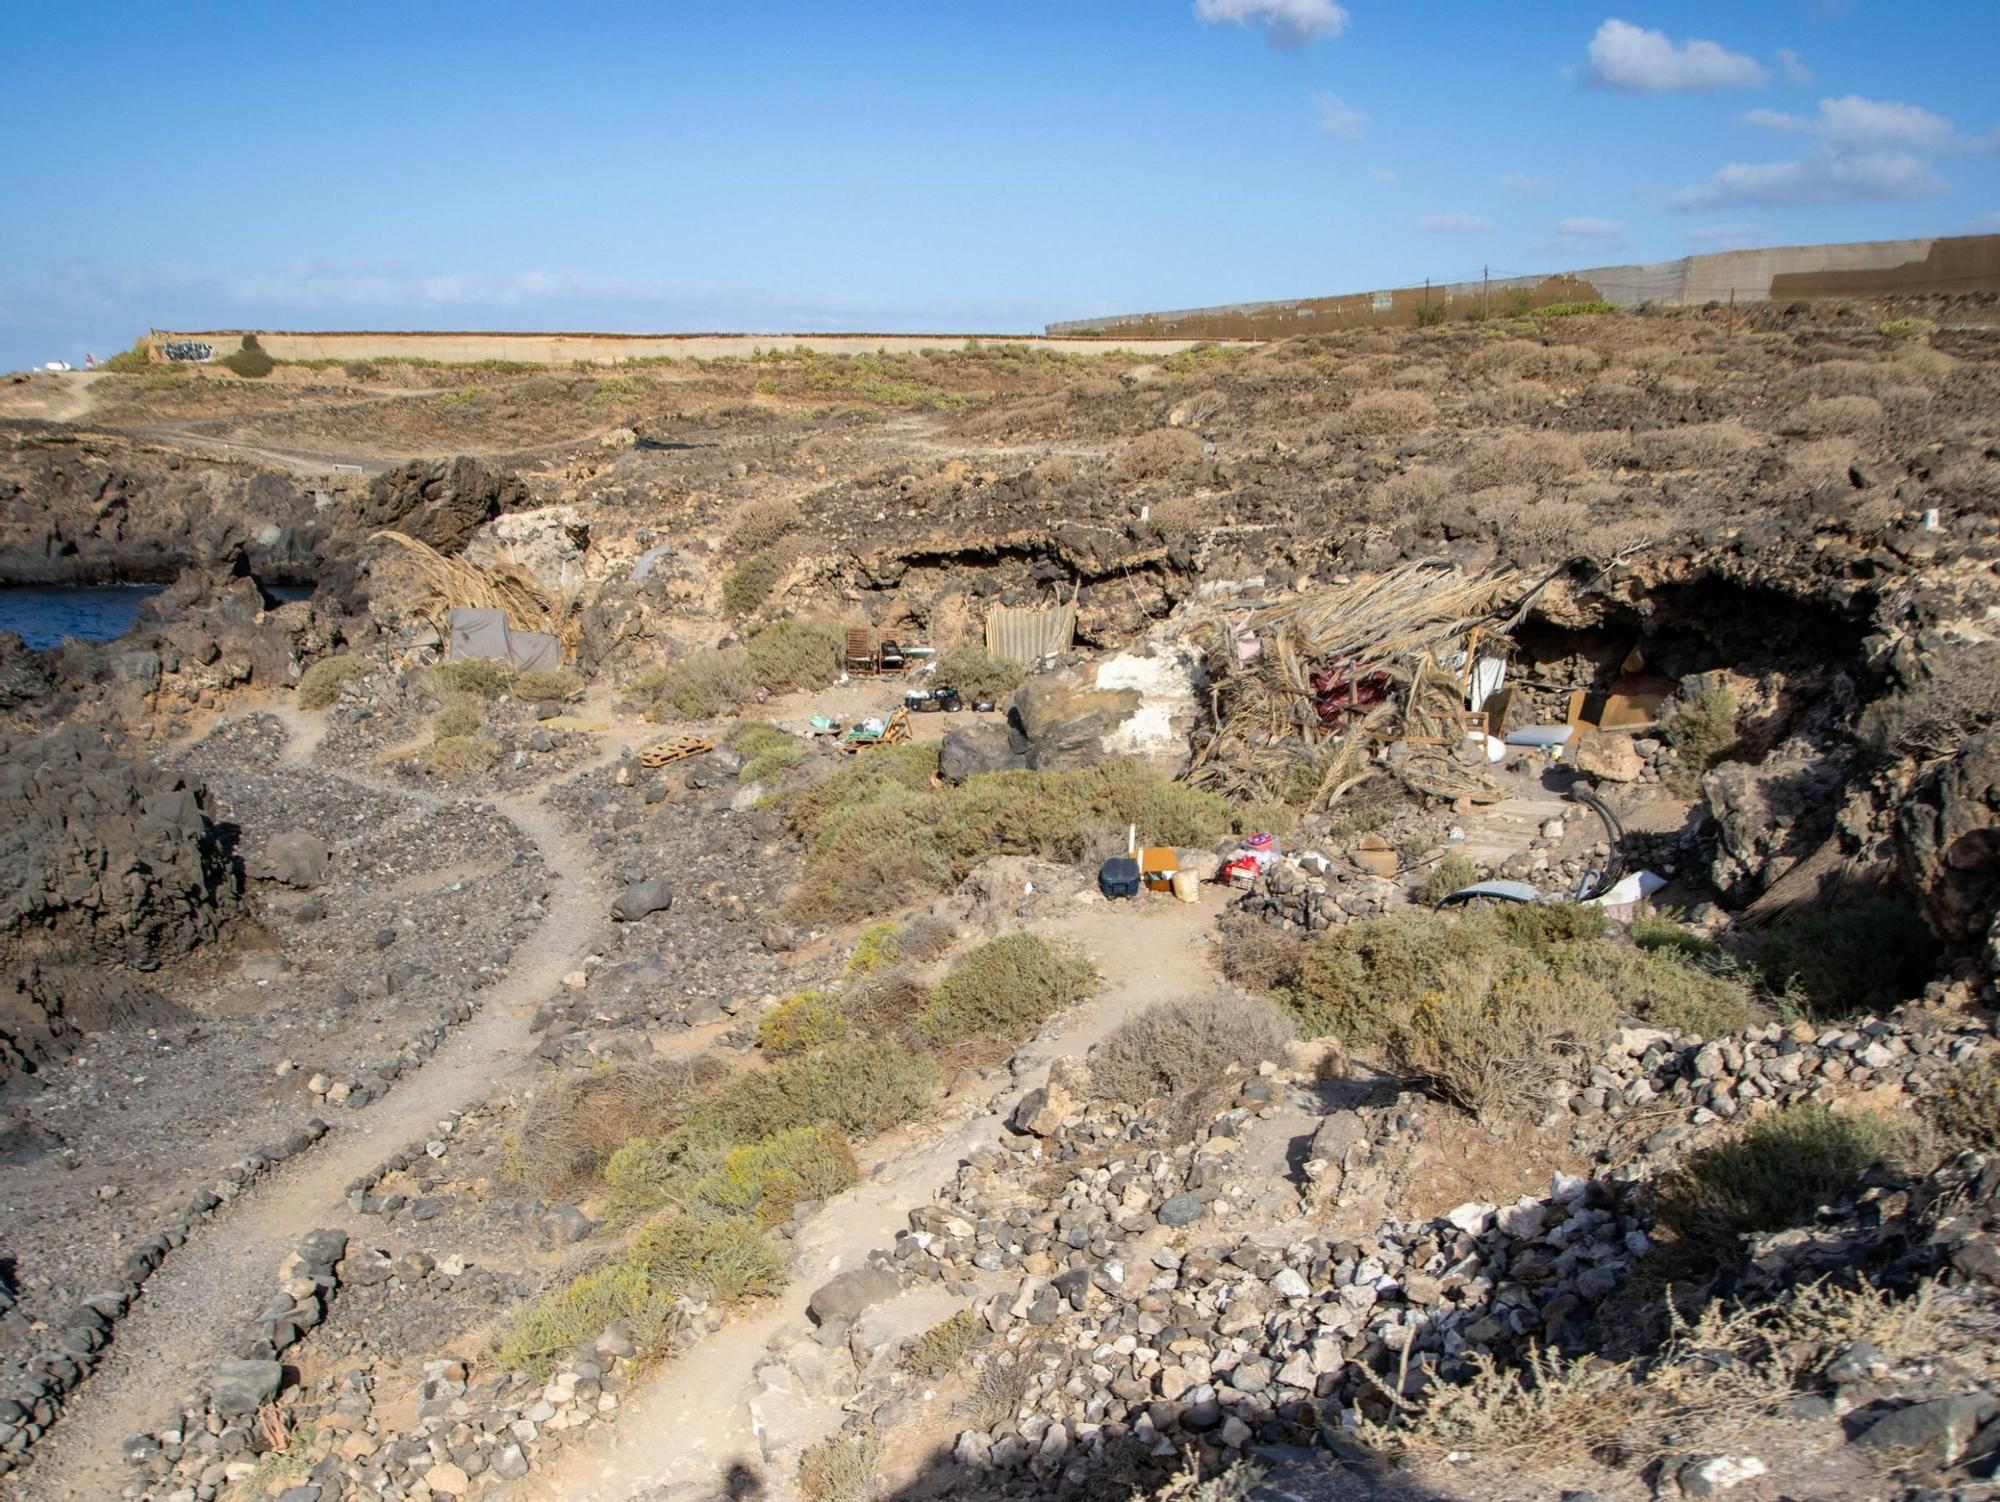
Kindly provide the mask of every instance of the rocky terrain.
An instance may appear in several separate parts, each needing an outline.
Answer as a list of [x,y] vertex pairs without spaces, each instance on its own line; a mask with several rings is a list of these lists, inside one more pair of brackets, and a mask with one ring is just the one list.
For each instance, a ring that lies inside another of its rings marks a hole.
[[[1991,642],[2000,529],[2000,328],[1984,300],[1520,318],[1168,355],[1053,356],[1024,346],[843,359],[799,353],[588,372],[370,364],[45,377],[0,391],[0,578],[165,582],[126,638],[35,652],[0,638],[0,966],[0,1490],[38,1498],[649,1497],[1690,1497],[1985,1496],[2000,1454],[1994,976],[2000,957],[2000,683]],[[561,643],[562,670],[527,672],[450,651],[450,605],[494,606]],[[1582,721],[1563,749],[1465,738],[1465,680],[1484,657],[1505,662],[1507,731]],[[1130,829],[1202,885],[1107,903],[1093,878]],[[1031,665],[982,651],[990,616],[1073,606],[1074,634]],[[911,716],[908,743],[852,752],[838,731],[950,682],[966,707]],[[841,672],[850,627],[937,650],[882,678]],[[1339,630],[1302,687],[1273,695],[1302,643]],[[1439,905],[1483,877],[1540,899]]]

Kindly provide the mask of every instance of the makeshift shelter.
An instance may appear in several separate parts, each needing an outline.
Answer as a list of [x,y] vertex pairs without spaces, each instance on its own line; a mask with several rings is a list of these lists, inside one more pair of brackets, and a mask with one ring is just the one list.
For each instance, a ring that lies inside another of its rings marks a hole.
[[1210,617],[1210,739],[1196,754],[1189,781],[1248,801],[1299,800],[1308,790],[1313,806],[1328,807],[1359,782],[1385,769],[1417,792],[1445,798],[1493,799],[1501,794],[1486,770],[1463,755],[1470,733],[1487,731],[1506,709],[1500,684],[1511,624],[1498,609],[1531,593],[1514,570],[1502,569],[1472,575],[1449,563],[1418,563],[1371,581],[1323,591],[1256,609],[1247,620],[1219,610]]
[[994,606],[985,620],[986,648],[991,655],[1028,663],[1069,648],[1074,639],[1077,616],[1077,604],[1073,601],[1044,607],[1020,607]]
[[[411,598],[407,610],[430,620],[454,657],[472,656],[507,660],[522,669],[557,667],[574,641],[581,622],[575,597],[553,597],[529,571],[504,557],[483,565],[445,554],[399,532],[375,532],[370,541],[384,547],[376,566],[400,574]],[[460,616],[466,617],[461,637]]]
[[563,647],[557,636],[544,632],[511,629],[504,611],[492,608],[451,608],[446,613],[449,632],[449,659],[456,660],[471,658],[503,660],[522,671],[560,668]]

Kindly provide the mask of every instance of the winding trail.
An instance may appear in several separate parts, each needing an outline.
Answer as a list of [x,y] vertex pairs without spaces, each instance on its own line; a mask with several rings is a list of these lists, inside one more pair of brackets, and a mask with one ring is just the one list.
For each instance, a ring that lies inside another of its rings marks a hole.
[[[148,1281],[91,1376],[71,1395],[61,1419],[31,1452],[30,1466],[11,1480],[23,1502],[117,1497],[129,1476],[119,1451],[123,1437],[156,1425],[217,1360],[230,1356],[271,1291],[278,1264],[307,1230],[349,1222],[345,1185],[464,1107],[485,1099],[530,1066],[533,1040],[529,1025],[535,1008],[584,957],[605,920],[604,886],[588,847],[532,791],[490,800],[540,851],[551,890],[545,916],[532,941],[518,946],[515,966],[479,999],[472,1019],[451,1031],[423,1067],[405,1072],[382,1098],[360,1112],[330,1112],[330,1132],[318,1145],[276,1169],[191,1232]],[[325,732],[325,720],[285,705],[265,708],[286,726],[285,766],[307,768]],[[429,796],[386,781],[315,765],[316,774],[426,804]],[[607,737],[603,759],[616,756],[621,743]]]
[[[1198,905],[1143,908],[1091,904],[1054,922],[1032,925],[1089,952],[1105,980],[1097,995],[1062,1015],[1055,1033],[1022,1049],[1034,1061],[938,1136],[907,1128],[877,1141],[863,1154],[864,1182],[828,1202],[799,1228],[792,1263],[793,1279],[775,1300],[725,1324],[626,1392],[616,1423],[513,1486],[507,1495],[536,1502],[623,1502],[635,1498],[701,1502],[720,1496],[733,1470],[761,1477],[758,1496],[781,1500],[793,1496],[793,1476],[767,1467],[755,1409],[756,1370],[776,1343],[809,1335],[808,1302],[813,1291],[836,1273],[861,1265],[871,1250],[892,1245],[912,1206],[930,1202],[971,1151],[1002,1136],[1005,1119],[1022,1095],[1044,1083],[1055,1058],[1080,1056],[1127,1019],[1161,1001],[1206,994],[1220,982],[1189,950],[1191,937],[1210,930],[1228,893],[1212,887]],[[845,1417],[837,1397],[815,1404],[816,1438],[835,1432]],[[897,1300],[935,1300],[935,1289],[919,1284]]]

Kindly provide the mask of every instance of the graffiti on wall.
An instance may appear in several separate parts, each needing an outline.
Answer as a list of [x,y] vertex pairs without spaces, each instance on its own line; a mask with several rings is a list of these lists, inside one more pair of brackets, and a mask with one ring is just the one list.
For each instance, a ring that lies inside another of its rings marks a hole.
[[162,346],[162,353],[169,362],[204,362],[213,359],[213,346],[205,342],[190,340],[172,340]]

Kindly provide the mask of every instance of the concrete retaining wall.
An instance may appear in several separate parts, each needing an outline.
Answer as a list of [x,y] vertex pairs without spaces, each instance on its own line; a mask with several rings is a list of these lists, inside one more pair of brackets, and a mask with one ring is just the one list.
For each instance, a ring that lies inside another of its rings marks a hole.
[[[662,335],[585,333],[257,331],[259,342],[277,360],[418,358],[447,363],[468,363],[488,360],[552,365],[621,363],[628,360],[742,358],[760,352],[805,347],[819,353],[840,355],[962,350],[969,339],[992,344],[1029,344],[1041,348],[1087,354],[1103,352],[1104,344],[1092,339],[1011,335],[925,334],[708,334]],[[147,340],[157,360],[163,344],[175,340],[195,340],[212,344],[217,359],[238,349],[244,330],[170,331],[155,329]],[[1148,352],[1167,355],[1199,341],[1191,335],[1141,341]]]
[[1129,343],[1134,337],[1188,336],[1211,339],[1264,339],[1358,326],[1416,323],[1421,307],[1443,303],[1449,317],[1477,307],[1494,314],[1553,302],[1604,300],[1622,305],[1790,301],[1800,298],[1914,296],[2000,290],[2000,234],[1722,252],[1662,263],[1604,266],[1565,273],[1393,289],[1324,298],[1248,303],[1060,322],[1046,326],[1050,336],[1098,335]]

